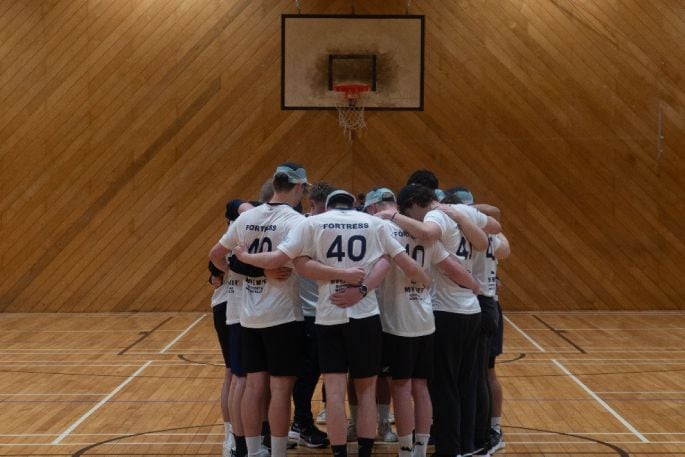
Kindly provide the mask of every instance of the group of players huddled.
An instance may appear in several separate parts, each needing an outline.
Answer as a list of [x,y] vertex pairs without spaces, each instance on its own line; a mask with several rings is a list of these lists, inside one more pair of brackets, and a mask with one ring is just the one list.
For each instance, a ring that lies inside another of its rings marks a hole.
[[[504,446],[500,425],[502,393],[494,371],[495,357],[502,352],[502,312],[496,297],[497,261],[509,256],[509,243],[501,232],[497,207],[474,203],[472,194],[463,186],[441,191],[435,175],[426,169],[414,172],[399,193],[380,186],[369,191],[360,207],[352,194],[322,182],[310,184],[303,166],[289,162],[279,165],[262,189],[261,203],[232,200],[226,205],[227,231],[210,251],[210,283],[216,288],[212,300],[214,320],[227,370],[221,400],[226,432],[223,456],[285,457],[288,448],[297,443],[311,447],[331,446],[334,457],[346,457],[348,440],[356,440],[359,457],[370,457],[376,437],[383,441],[398,441],[399,457],[425,457],[430,440],[437,456],[490,455]],[[323,373],[327,434],[316,427],[311,408],[312,394]],[[389,402],[381,392],[389,386],[397,435],[390,428]],[[301,201],[308,196],[310,212],[302,215]],[[348,423],[345,400],[349,389],[351,419]],[[291,397],[296,407],[291,424]]]

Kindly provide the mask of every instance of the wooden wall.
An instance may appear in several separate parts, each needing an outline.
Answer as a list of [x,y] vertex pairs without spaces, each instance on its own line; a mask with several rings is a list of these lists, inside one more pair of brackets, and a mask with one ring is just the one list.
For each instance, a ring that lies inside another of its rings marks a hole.
[[[0,0],[0,311],[206,310],[211,292],[206,282],[206,253],[224,230],[223,205],[229,197],[253,198],[278,163],[290,159],[306,164],[311,180],[326,180],[357,193],[379,184],[398,188],[414,168],[433,168],[445,187],[456,184],[471,186],[478,200],[501,206],[514,254],[501,268],[503,302],[508,309],[682,309],[685,295],[685,158],[685,4],[679,0],[424,0],[411,2],[410,13],[426,15],[425,112],[368,112],[366,136],[350,144],[342,136],[333,111],[280,111],[280,14],[296,12],[294,1],[258,0]],[[406,1],[354,1],[359,14],[404,13]],[[351,13],[351,1],[301,1],[304,13]]]

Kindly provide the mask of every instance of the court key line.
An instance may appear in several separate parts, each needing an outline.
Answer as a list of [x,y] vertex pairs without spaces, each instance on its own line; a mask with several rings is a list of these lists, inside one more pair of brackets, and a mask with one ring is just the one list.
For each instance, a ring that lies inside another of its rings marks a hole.
[[503,318],[517,331],[522,335],[541,352],[546,352],[546,350],[540,345],[531,337],[527,334],[515,324],[505,315],[503,315]]
[[60,444],[63,439],[65,438],[83,422],[94,413],[122,389],[152,363],[152,360],[148,361],[140,367],[130,376],[120,384],[111,392],[109,394],[83,415],[56,438],[51,444],[55,445]]
[[649,443],[649,440],[617,412],[574,375],[562,364],[555,359],[550,360],[563,372],[575,382],[620,422],[638,438],[642,443]]
[[198,323],[207,316],[205,315],[207,314],[203,314],[191,324],[179,335],[166,346],[161,350],[160,349],[159,354],[164,354],[169,349],[184,336]]

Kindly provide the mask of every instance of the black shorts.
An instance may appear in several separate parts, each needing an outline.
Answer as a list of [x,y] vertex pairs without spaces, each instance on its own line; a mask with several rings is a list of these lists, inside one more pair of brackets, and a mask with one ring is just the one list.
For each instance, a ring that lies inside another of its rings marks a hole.
[[500,317],[496,300],[494,298],[481,295],[477,296],[481,310],[481,332],[486,335],[493,335],[497,332],[499,325]]
[[319,349],[319,362],[322,373],[350,373],[351,378],[364,378],[378,375],[381,369],[382,355],[382,329],[379,315],[358,319],[350,319],[348,323],[335,325],[316,325]]
[[230,366],[230,342],[228,326],[226,324],[226,311],[227,303],[223,302],[212,307],[213,315],[214,327],[216,331],[220,345],[225,365],[228,369]]
[[229,330],[230,350],[230,367],[233,375],[239,377],[245,377],[247,373],[245,367],[242,354],[242,328],[240,323],[237,323],[228,325]]
[[393,380],[398,379],[428,379],[433,376],[434,358],[434,334],[415,337],[405,337],[394,335],[387,333],[383,333],[383,367],[389,367],[389,373]]
[[498,327],[496,331],[489,340],[489,368],[494,368],[495,364],[495,360],[497,356],[501,355],[503,351],[503,331],[504,325],[502,309],[500,303],[496,301],[498,312],[499,319],[498,323]]
[[242,328],[243,344],[243,349],[242,353],[246,371],[250,373],[266,371],[273,376],[300,376],[302,371],[304,355],[304,321],[295,321],[266,328]]

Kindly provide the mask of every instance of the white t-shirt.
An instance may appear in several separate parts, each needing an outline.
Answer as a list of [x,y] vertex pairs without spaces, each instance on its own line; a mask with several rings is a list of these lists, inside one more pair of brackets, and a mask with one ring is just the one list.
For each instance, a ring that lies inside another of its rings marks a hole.
[[316,306],[318,299],[318,285],[316,281],[303,277],[299,277],[300,292],[299,295],[301,300],[304,317],[314,317],[316,314]]
[[219,304],[228,301],[229,288],[227,284],[227,278],[228,272],[224,276],[223,282],[221,286],[215,289],[212,296],[211,303],[212,308]]
[[480,288],[480,294],[489,297],[495,297],[496,293],[496,282],[497,260],[493,252],[501,245],[501,239],[493,235],[488,235],[488,247],[486,251],[474,251],[472,258],[473,275],[479,284]]
[[[429,290],[409,279],[397,265],[393,265],[378,291],[378,295],[383,331],[395,335],[405,337],[414,337],[432,334],[435,330],[434,318],[431,298]],[[449,255],[440,242],[433,242],[425,244],[418,241],[394,223],[390,223],[393,237],[405,248],[407,254],[411,257],[426,271],[430,271],[431,266],[441,262],[446,259]]]
[[229,325],[235,324],[240,322],[240,313],[243,306],[242,300],[243,298],[243,283],[245,276],[229,270],[227,273],[229,278],[226,284],[229,288],[228,295],[228,299],[226,311],[226,324]]
[[[443,311],[461,314],[475,314],[480,312],[480,306],[476,296],[472,290],[461,287],[439,271],[434,277],[435,284],[432,290],[433,310],[438,311]],[[460,263],[470,272],[472,271],[472,248],[470,243],[463,235],[457,223],[440,210],[433,210],[428,212],[424,218],[424,222],[432,222],[438,225],[441,231],[441,241],[447,251],[455,255]],[[468,215],[477,226],[483,228],[487,223],[487,216],[474,208],[467,205],[459,204],[452,207]]]
[[[379,258],[386,254],[393,257],[404,251],[404,247],[393,238],[388,224],[379,218],[354,210],[343,210],[333,209],[321,214],[310,217],[288,235],[286,239],[278,248],[292,259],[301,256],[307,256],[326,265],[342,268],[362,267],[367,273]],[[319,281],[318,300],[316,312],[316,323],[322,325],[333,325],[347,323],[350,318],[358,319],[380,314],[375,293],[370,293],[355,305],[347,308],[341,308],[329,302],[331,294],[346,287],[342,281]]]
[[[294,273],[289,279],[282,281],[270,281],[265,276],[257,277],[245,277],[243,284],[243,304],[240,315],[240,322],[242,326],[250,328],[262,328],[271,327],[289,322],[304,320],[298,294],[299,290],[297,277]],[[286,204],[272,204],[266,203],[243,213],[234,221],[220,241],[221,245],[230,250],[239,245],[245,245],[249,252],[269,252],[276,248],[290,230],[306,219]]]

